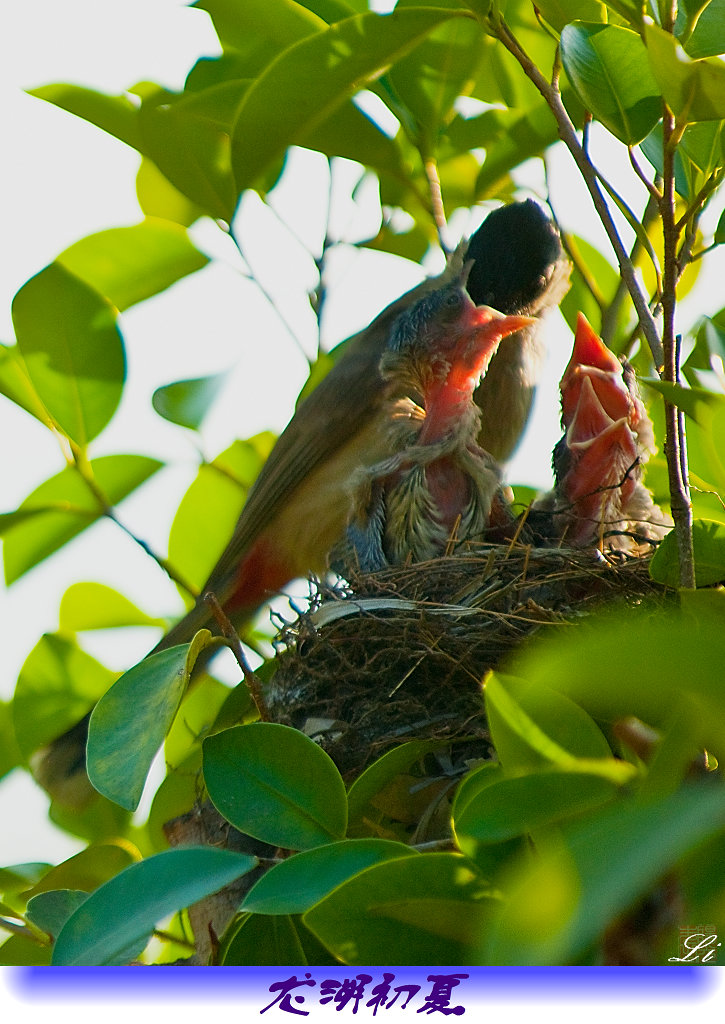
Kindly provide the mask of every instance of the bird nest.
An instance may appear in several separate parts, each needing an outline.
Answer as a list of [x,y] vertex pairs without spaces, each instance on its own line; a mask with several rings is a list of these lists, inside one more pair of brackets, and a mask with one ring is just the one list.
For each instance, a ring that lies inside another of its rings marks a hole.
[[493,755],[482,702],[481,683],[487,672],[535,635],[567,628],[605,604],[635,605],[646,599],[665,601],[664,591],[649,578],[647,557],[605,556],[595,549],[579,550],[468,543],[447,557],[349,577],[347,583],[329,587],[319,584],[310,608],[293,622],[283,622],[278,639],[278,666],[265,695],[270,718],[311,735],[329,753],[346,779],[353,779],[389,748],[411,739],[439,740],[462,767]]

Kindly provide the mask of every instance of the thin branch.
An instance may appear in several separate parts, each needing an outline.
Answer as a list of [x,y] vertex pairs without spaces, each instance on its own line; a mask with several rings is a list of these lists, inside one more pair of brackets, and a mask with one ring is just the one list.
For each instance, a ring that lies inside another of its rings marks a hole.
[[168,560],[158,554],[148,543],[138,536],[120,520],[115,509],[99,486],[90,464],[83,451],[71,441],[70,444],[73,458],[70,464],[80,476],[96,501],[100,514],[116,525],[148,555],[166,574],[173,581],[193,598],[198,597],[198,590],[183,577],[172,565]]
[[207,591],[204,596],[204,601],[208,605],[224,636],[243,674],[245,682],[259,713],[261,721],[270,721],[270,717],[262,691],[262,684],[252,669],[245,656],[240,638],[221,606],[215,594]]
[[[664,244],[664,276],[662,297],[663,315],[663,340],[664,362],[662,379],[675,384],[680,383],[679,360],[679,346],[675,334],[676,289],[677,285],[677,248],[679,235],[675,221],[675,184],[674,161],[676,149],[681,133],[669,108],[665,105],[663,120],[663,183],[660,207]],[[680,586],[688,590],[696,587],[692,533],[692,508],[687,475],[685,426],[683,414],[675,405],[665,400],[664,407],[665,413],[666,435],[664,448],[667,461],[672,513],[678,552]]]
[[578,139],[576,130],[562,102],[556,70],[550,84],[521,47],[506,23],[501,19],[491,21],[491,29],[504,46],[515,58],[527,76],[545,99],[557,122],[559,136],[570,151],[590,194],[592,201],[616,255],[621,275],[626,283],[639,318],[642,330],[658,367],[662,365],[662,344],[646,298],[639,286],[634,269],[614,223],[611,213],[598,184],[597,175]]
[[303,343],[293,326],[280,309],[274,297],[255,274],[249,259],[234,228],[230,227],[229,234],[242,259],[247,267],[247,272],[243,275],[254,284],[265,299],[307,362],[311,366],[312,362],[305,350]]
[[[625,297],[628,293],[627,287],[621,276],[614,297],[602,316],[601,336],[606,345],[610,345],[613,339],[618,315]],[[659,213],[659,202],[650,195],[642,215],[641,220],[644,231],[648,233],[649,227]],[[643,249],[641,239],[636,236],[629,255],[630,260],[635,268],[638,264],[639,257]],[[659,291],[654,297],[650,297],[648,304],[651,310],[659,300]],[[637,324],[633,337],[630,341],[626,350],[630,350],[639,332],[639,324]]]
[[447,224],[438,169],[435,159],[430,157],[425,157],[421,154],[429,192],[429,208],[438,234],[439,246],[447,256],[450,252],[445,239]]

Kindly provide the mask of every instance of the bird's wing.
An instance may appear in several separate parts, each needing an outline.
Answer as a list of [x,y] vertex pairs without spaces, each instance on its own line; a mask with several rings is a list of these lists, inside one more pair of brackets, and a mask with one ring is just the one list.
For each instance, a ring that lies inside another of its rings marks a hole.
[[400,297],[383,310],[367,328],[344,343],[345,349],[339,360],[315,389],[300,405],[275,445],[249,495],[229,544],[221,556],[203,589],[216,591],[223,599],[225,588],[231,585],[241,558],[291,495],[312,472],[352,439],[384,397],[384,385],[378,367],[392,323],[404,308],[427,291],[440,286],[441,279],[452,271],[447,268],[441,277],[428,279]]

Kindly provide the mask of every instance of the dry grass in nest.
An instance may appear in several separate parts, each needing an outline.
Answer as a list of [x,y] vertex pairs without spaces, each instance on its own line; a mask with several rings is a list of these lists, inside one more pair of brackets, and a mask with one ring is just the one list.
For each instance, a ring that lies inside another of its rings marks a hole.
[[608,603],[637,604],[646,599],[664,600],[661,588],[649,580],[647,558],[606,558],[596,551],[469,543],[448,557],[351,577],[348,585],[321,589],[310,610],[291,623],[284,623],[279,638],[279,664],[267,695],[271,718],[302,730],[319,741],[350,780],[389,748],[411,739],[435,739],[454,744],[458,761],[492,756],[481,696],[481,681],[486,672],[537,632],[570,627],[575,621]]

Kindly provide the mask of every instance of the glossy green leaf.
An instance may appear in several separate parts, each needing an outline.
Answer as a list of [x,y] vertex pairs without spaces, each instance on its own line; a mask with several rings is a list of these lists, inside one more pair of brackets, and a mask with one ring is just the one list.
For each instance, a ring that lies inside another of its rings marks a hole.
[[81,649],[70,639],[54,634],[45,634],[38,642],[28,656],[20,670],[12,706],[15,735],[20,748],[26,758],[77,723],[112,683],[117,675]]
[[211,216],[230,223],[236,207],[237,194],[231,169],[229,136],[210,119],[183,107],[174,94],[160,96],[157,101],[143,103],[139,117],[144,149],[160,170],[177,189]]
[[197,670],[194,677],[194,684],[185,695],[173,724],[166,738],[164,750],[165,760],[168,767],[176,767],[186,761],[192,750],[199,749],[200,740],[210,732],[225,701],[230,695],[230,688],[218,680]]
[[717,57],[695,61],[691,60],[674,37],[654,24],[648,24],[645,28],[645,37],[650,66],[661,91],[680,122],[693,121],[721,120],[725,118],[725,65]]
[[136,178],[136,193],[139,204],[145,216],[169,221],[187,228],[205,213],[200,206],[189,199],[175,187],[149,158],[143,156]]
[[[619,273],[599,250],[584,239],[576,235],[569,237],[568,242],[571,246],[576,259],[571,276],[571,287],[563,299],[560,306],[563,315],[571,330],[575,332],[579,312],[583,312],[596,331],[601,327],[602,309],[608,307],[615,295],[620,281]],[[628,310],[625,302],[622,312],[622,320],[626,321]],[[587,276],[585,281],[579,267],[586,268]]]
[[725,398],[702,388],[690,388],[653,378],[641,378],[642,382],[649,388],[661,394],[666,400],[682,409],[693,420],[701,426],[708,425],[713,412],[725,407]]
[[87,893],[97,888],[133,863],[140,859],[138,852],[131,844],[123,840],[114,842],[93,844],[50,870],[27,892],[29,898],[52,890],[69,889],[83,890]]
[[64,633],[74,633],[79,631],[134,626],[165,626],[165,620],[149,616],[122,594],[110,587],[103,584],[92,582],[80,582],[71,585],[64,593],[59,607],[59,630]]
[[127,95],[111,96],[79,85],[58,83],[28,90],[30,95],[51,103],[97,126],[138,151],[142,151],[142,142],[138,127],[138,100]]
[[270,844],[291,849],[308,849],[343,837],[347,822],[347,806],[344,785],[337,769],[327,754],[303,734],[289,727],[268,723],[255,724],[235,727],[207,738],[203,743],[204,777],[210,797],[219,812],[239,830]]
[[488,142],[481,143],[486,149],[486,156],[475,184],[476,196],[480,199],[496,197],[512,170],[525,160],[540,154],[558,139],[556,122],[547,105],[542,102],[522,114],[517,110],[498,110],[494,112],[500,124],[500,134]]
[[[710,586],[725,581],[725,526],[721,523],[700,519],[695,519],[692,529],[696,578],[698,586]],[[665,537],[656,550],[650,563],[650,574],[656,582],[675,588],[680,585],[679,558],[676,538],[673,531]]]
[[503,766],[509,771],[521,768],[541,768],[548,765],[569,766],[577,759],[611,759],[611,750],[599,728],[586,712],[573,701],[552,688],[532,685],[526,680],[493,672],[486,678],[484,689],[487,715],[494,745]]
[[[20,513],[34,513],[5,529],[3,549],[6,581],[9,585],[99,519],[104,514],[97,499],[76,469],[68,467],[38,486],[23,502],[19,508]],[[88,465],[100,490],[111,505],[116,505],[162,467],[162,463],[146,456],[134,455],[108,455],[96,459]]]
[[332,843],[299,853],[277,864],[264,874],[245,897],[241,909],[255,913],[275,915],[303,913],[352,876],[373,865],[394,858],[411,856],[411,848],[401,843],[379,839],[354,839]]
[[88,892],[80,890],[61,889],[44,892],[30,899],[26,911],[27,917],[34,925],[53,937],[57,936],[70,915],[88,898]]
[[176,767],[167,770],[166,776],[154,795],[146,828],[154,851],[160,851],[169,847],[169,841],[163,826],[177,817],[187,813],[197,800],[202,789],[202,768],[201,749],[198,744],[193,753],[184,761]]
[[0,780],[21,762],[22,755],[15,737],[11,704],[0,701]]
[[678,150],[684,153],[700,170],[705,175],[709,175],[716,167],[723,166],[723,152],[722,148],[723,140],[722,133],[723,123],[715,121],[703,121],[688,125],[679,144]]
[[691,58],[696,59],[713,56],[725,53],[725,0],[695,0],[694,4],[683,3],[679,4],[678,17],[674,33],[681,38],[683,31],[692,27],[692,16],[695,15],[697,20],[691,33],[684,43],[684,47]]
[[124,808],[134,810],[138,805],[150,766],[174,719],[198,654],[208,645],[211,635],[206,629],[198,633],[190,645],[184,644],[152,654],[123,674],[96,705],[90,719],[87,750],[87,770],[92,784],[98,791]]
[[47,426],[52,426],[52,419],[37,393],[31,381],[21,353],[17,346],[7,346],[0,344],[0,393],[8,398]]
[[[321,122],[355,92],[378,77],[388,67],[443,21],[462,13],[458,11],[423,8],[382,15],[370,13],[355,16],[326,28],[292,45],[273,61],[247,92],[240,105],[232,139],[232,162],[238,190],[253,186],[266,169],[291,145],[299,142],[302,134]],[[275,109],[275,117],[271,120],[268,112]],[[306,82],[305,88],[300,90],[300,81]]]
[[370,867],[341,885],[303,915],[303,922],[338,959],[347,964],[397,963],[404,951],[407,965],[472,964],[472,947],[497,901],[484,881],[473,872],[465,858],[449,853],[434,853],[420,856],[401,857]]
[[120,400],[125,376],[125,358],[122,340],[112,307],[98,292],[58,263],[53,263],[29,280],[19,291],[13,300],[12,311],[19,349],[32,384],[45,407],[64,433],[79,445],[84,446],[102,431],[113,415]]
[[[468,93],[480,62],[485,38],[476,20],[458,18],[436,28],[408,54],[396,61],[389,73],[389,79],[396,95],[414,119],[419,144],[424,152],[435,153],[438,134],[453,115],[453,106],[458,97]],[[396,9],[399,13],[419,5],[416,0],[399,0]],[[438,6],[456,8],[458,4],[441,2]]]
[[45,875],[52,865],[42,862],[28,862],[0,868],[0,892],[6,897],[22,892],[35,884]]
[[629,145],[637,144],[648,135],[661,116],[660,88],[649,69],[646,50],[638,34],[627,29],[611,25],[576,23],[565,26],[561,36],[561,56],[566,73],[581,101],[604,126],[621,141]]
[[617,786],[610,780],[597,775],[552,767],[520,773],[506,773],[493,779],[485,772],[487,784],[474,796],[467,800],[454,820],[455,834],[486,843],[497,843],[529,833],[545,825],[549,825],[578,815],[610,801],[617,794]]
[[606,23],[608,19],[606,5],[598,0],[541,0],[537,0],[537,7],[547,22],[560,32],[569,22],[578,21],[593,23]]
[[56,261],[108,299],[117,309],[123,310],[164,290],[183,277],[204,267],[210,260],[194,246],[185,230],[178,224],[155,218],[147,218],[139,224],[127,227],[113,228],[87,236],[61,252]]
[[5,966],[50,966],[51,951],[49,946],[43,946],[32,940],[20,935],[13,935],[0,946],[0,963]]
[[362,773],[352,784],[348,794],[349,820],[348,824],[349,830],[358,830],[364,826],[364,819],[371,811],[370,805],[375,796],[395,779],[399,775],[405,772],[428,753],[441,747],[441,742],[433,740],[414,740],[395,747],[379,758]]
[[152,404],[157,413],[169,421],[193,430],[198,430],[205,416],[222,388],[227,377],[224,373],[203,377],[180,381],[158,388],[152,396]]
[[[231,536],[251,485],[256,478],[274,442],[274,434],[264,433],[245,441],[236,441],[210,463],[203,464],[179,505],[171,527],[169,539],[169,560],[190,583],[201,589]],[[208,528],[208,523],[214,523],[214,530]]]
[[406,165],[397,139],[391,138],[382,131],[367,114],[362,111],[351,101],[347,101],[327,115],[323,120],[310,126],[299,135],[298,144],[331,157],[338,156],[358,161],[382,174],[388,173],[394,175],[404,177],[410,174],[410,168]]
[[629,908],[686,853],[725,825],[725,793],[722,786],[703,783],[684,787],[677,792],[651,802],[625,801],[565,831],[564,843],[545,851],[537,864],[523,864],[498,922],[486,934],[482,963],[516,965],[572,963],[620,913]]
[[[549,636],[544,658],[536,644],[518,654],[509,667],[536,686],[544,685],[562,692],[578,703],[595,718],[611,722],[632,715],[657,728],[668,728],[680,708],[695,716],[700,746],[711,750],[719,760],[725,752],[725,694],[720,684],[721,667],[725,660],[725,631],[712,629],[708,620],[694,621],[689,617],[643,607],[628,609],[626,615],[613,614],[594,618],[557,636]],[[583,672],[582,651],[587,651]]]
[[240,966],[248,968],[262,966],[303,965],[307,962],[295,923],[289,916],[277,916],[273,917],[253,914],[244,919],[225,945],[222,960],[222,966]]
[[162,852],[131,866],[96,890],[70,917],[58,936],[53,953],[53,965],[58,966],[99,966],[115,962],[119,953],[149,936],[159,921],[180,909],[188,906],[223,887],[255,866],[256,859],[226,850],[203,847],[187,847]]
[[272,58],[302,38],[326,28],[326,23],[303,5],[292,0],[278,0],[273,6],[266,0],[247,0],[242,6],[235,0],[196,0],[193,6],[203,9],[209,13],[223,48],[240,55],[243,61],[248,67],[248,74],[258,75]]

